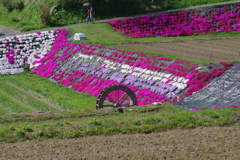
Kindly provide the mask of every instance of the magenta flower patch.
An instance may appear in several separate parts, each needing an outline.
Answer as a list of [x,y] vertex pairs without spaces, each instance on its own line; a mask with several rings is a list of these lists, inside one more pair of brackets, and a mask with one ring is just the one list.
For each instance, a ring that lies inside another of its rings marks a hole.
[[240,21],[239,16],[240,12],[239,8],[240,4],[235,4],[231,6],[227,5],[220,9],[216,10],[209,10],[201,13],[198,11],[187,11],[168,13],[162,13],[154,15],[142,16],[113,20],[107,21],[115,30],[128,36],[137,38],[142,37],[148,37],[161,36],[165,37],[172,36],[183,36],[203,34],[210,33],[222,32],[235,31],[240,31],[240,24],[239,26]]

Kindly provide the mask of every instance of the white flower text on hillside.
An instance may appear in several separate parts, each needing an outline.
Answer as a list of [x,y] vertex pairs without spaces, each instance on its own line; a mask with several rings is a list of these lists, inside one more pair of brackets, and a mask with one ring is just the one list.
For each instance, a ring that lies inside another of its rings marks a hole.
[[[142,78],[148,80],[161,81],[159,82],[165,83],[170,80],[169,85],[175,86],[180,89],[184,89],[188,86],[186,84],[188,81],[189,80],[184,77],[180,77],[167,73],[155,71],[152,71],[147,69],[143,69],[138,67],[134,67],[126,64],[121,64],[117,62],[114,62],[101,57],[97,57],[92,55],[85,55],[81,53],[77,54],[73,57],[73,60],[78,60],[81,62],[86,62],[90,64],[91,64],[95,61],[102,65],[97,67],[107,68],[112,70],[116,73],[131,74],[125,78],[127,79],[131,75],[135,77]],[[138,85],[141,86],[141,84]]]

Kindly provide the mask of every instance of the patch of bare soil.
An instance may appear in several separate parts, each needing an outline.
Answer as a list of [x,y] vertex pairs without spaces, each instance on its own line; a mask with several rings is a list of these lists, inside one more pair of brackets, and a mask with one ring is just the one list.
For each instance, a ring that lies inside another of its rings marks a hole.
[[93,160],[110,159],[108,160],[121,159],[125,160],[134,159],[144,160],[149,159],[149,160],[160,159],[188,160],[199,159],[209,159],[213,160],[220,159],[236,160],[240,158],[239,150],[240,152],[240,123],[236,123],[235,125],[222,127],[205,127],[193,129],[177,130],[171,130],[159,133],[143,134],[133,134],[106,136],[96,136],[73,139],[60,139],[62,140],[55,139],[40,141],[32,141],[13,143],[1,143],[0,158],[4,160],[29,159],[86,159]]
[[183,40],[167,42],[163,42],[139,43],[132,43],[116,45],[117,46],[122,46],[131,49],[131,50],[143,52],[158,53],[166,55],[172,55],[186,59],[190,60],[201,61],[210,62],[214,62],[218,63],[219,62],[232,60],[236,60],[240,61],[240,39],[238,38],[233,38],[235,39],[228,38],[230,39],[222,39],[200,40]]

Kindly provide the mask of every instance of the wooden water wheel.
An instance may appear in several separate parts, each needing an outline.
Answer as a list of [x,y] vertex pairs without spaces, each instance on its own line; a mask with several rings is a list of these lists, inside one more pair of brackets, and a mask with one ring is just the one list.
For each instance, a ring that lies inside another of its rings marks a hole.
[[100,108],[110,107],[119,109],[129,107],[137,106],[137,99],[135,94],[132,90],[127,87],[123,85],[120,85],[117,84],[109,86],[102,90],[97,99],[96,104],[96,109],[102,109]]

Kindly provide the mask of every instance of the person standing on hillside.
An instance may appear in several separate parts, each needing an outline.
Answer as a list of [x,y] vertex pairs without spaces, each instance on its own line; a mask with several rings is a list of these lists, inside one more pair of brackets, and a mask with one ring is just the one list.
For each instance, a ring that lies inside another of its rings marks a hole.
[[91,18],[90,17],[90,6],[87,10],[87,14],[86,23],[87,25],[89,21],[92,22]]
[[94,20],[93,17],[95,16],[95,12],[93,7],[92,6],[91,4],[90,6],[90,19],[92,23],[93,24],[94,24]]

